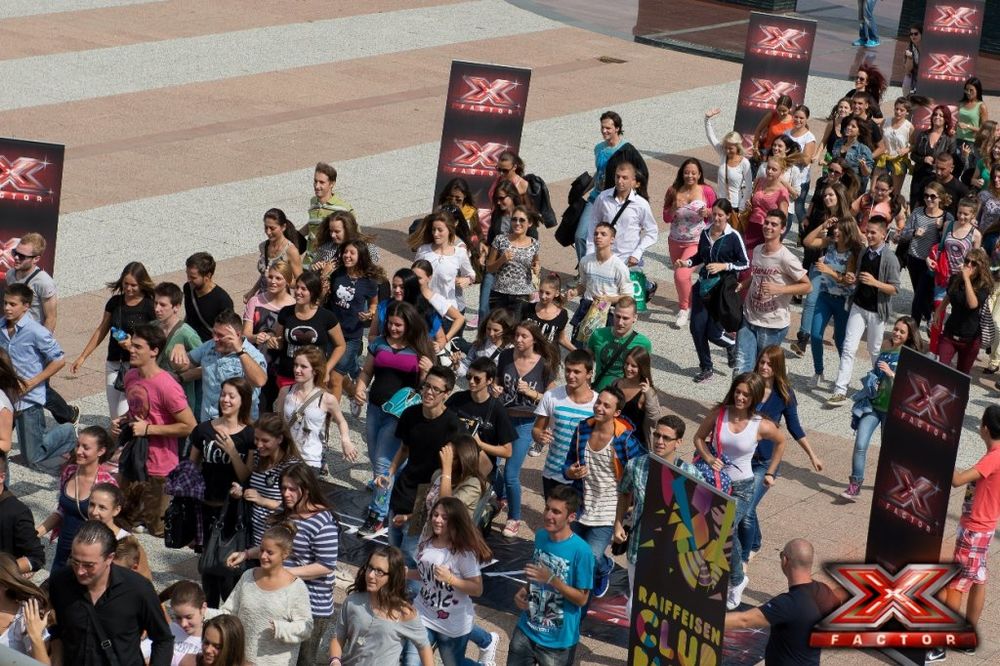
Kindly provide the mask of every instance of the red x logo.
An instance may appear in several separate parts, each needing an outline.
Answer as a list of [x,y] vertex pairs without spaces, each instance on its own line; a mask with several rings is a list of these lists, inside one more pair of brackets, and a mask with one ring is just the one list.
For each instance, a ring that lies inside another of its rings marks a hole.
[[796,83],[784,81],[774,81],[767,79],[752,78],[751,83],[754,89],[749,93],[748,100],[751,104],[756,105],[764,104],[773,105],[780,96],[785,95],[790,95],[798,86]]
[[35,158],[19,157],[12,162],[6,157],[0,154],[0,190],[16,191],[21,193],[36,194],[48,194],[49,190],[34,176],[48,165],[47,162]]
[[977,25],[974,18],[978,12],[977,8],[966,6],[960,6],[940,5],[935,7],[937,14],[934,18],[933,23],[933,28],[945,31],[969,31],[973,32],[977,31]]
[[463,76],[464,81],[468,87],[468,91],[461,96],[458,101],[465,104],[491,106],[505,108],[514,108],[519,105],[511,98],[510,93],[520,85],[517,81],[513,81],[502,79],[490,79],[474,76]]
[[837,630],[844,629],[875,630],[894,617],[911,630],[925,630],[964,626],[964,620],[935,596],[958,571],[955,564],[910,564],[894,576],[889,574],[878,564],[852,564],[830,566],[830,573],[853,596],[823,621],[822,628]]
[[809,34],[802,30],[792,28],[785,29],[772,25],[761,25],[760,29],[763,34],[757,41],[756,48],[795,54],[803,53],[806,49],[798,43]]
[[933,513],[928,501],[940,492],[941,488],[925,477],[915,477],[910,470],[895,463],[891,463],[891,469],[895,478],[895,485],[888,492],[887,499],[900,508],[911,512],[929,522],[934,520]]
[[944,409],[957,398],[954,392],[947,387],[939,384],[932,385],[926,377],[909,372],[908,377],[911,393],[902,400],[901,408],[915,417],[928,422],[940,429],[945,429],[950,425]]
[[970,57],[959,54],[951,54],[933,53],[929,55],[931,61],[927,71],[930,76],[960,80],[967,78],[967,67],[971,61]]
[[496,166],[499,154],[510,147],[506,144],[494,142],[482,144],[478,141],[461,139],[455,139],[454,142],[460,153],[449,161],[449,166],[455,169],[473,172],[486,171],[487,175],[491,175]]

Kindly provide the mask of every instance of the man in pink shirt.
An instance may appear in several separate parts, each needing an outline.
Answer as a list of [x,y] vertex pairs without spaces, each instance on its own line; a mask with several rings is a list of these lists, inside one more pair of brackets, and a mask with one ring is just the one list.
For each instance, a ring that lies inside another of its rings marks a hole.
[[148,438],[149,445],[146,463],[147,481],[122,480],[122,488],[126,495],[127,519],[137,526],[136,532],[145,531],[138,525],[145,525],[145,530],[159,538],[163,533],[163,515],[170,498],[164,492],[166,477],[178,465],[178,441],[188,435],[196,425],[195,418],[188,404],[182,387],[173,376],[158,366],[157,357],[166,344],[165,334],[161,328],[153,324],[137,325],[129,342],[129,358],[132,369],[127,372],[124,379],[126,396],[129,406],[128,414],[112,422],[112,434],[117,437],[124,428],[130,427],[135,436]]

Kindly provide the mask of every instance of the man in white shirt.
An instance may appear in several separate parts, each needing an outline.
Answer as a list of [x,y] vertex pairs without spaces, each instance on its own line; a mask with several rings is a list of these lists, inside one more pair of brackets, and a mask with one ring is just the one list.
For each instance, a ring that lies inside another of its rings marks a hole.
[[[644,252],[655,244],[658,238],[658,229],[648,201],[637,194],[635,190],[637,183],[635,166],[629,162],[623,162],[616,168],[615,179],[615,187],[602,191],[595,201],[591,228],[588,232],[587,254],[594,254],[593,233],[597,223],[606,222],[615,227],[616,233],[612,250],[615,256],[619,257],[630,268],[641,266]],[[655,292],[657,284],[647,281],[648,298]]]

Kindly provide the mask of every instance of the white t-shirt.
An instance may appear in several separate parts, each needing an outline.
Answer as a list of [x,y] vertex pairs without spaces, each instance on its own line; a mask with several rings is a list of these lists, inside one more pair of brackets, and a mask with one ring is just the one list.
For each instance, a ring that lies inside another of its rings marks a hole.
[[475,272],[471,264],[466,246],[459,241],[455,246],[453,255],[443,255],[435,252],[432,245],[428,244],[421,245],[417,250],[415,260],[427,260],[433,268],[433,272],[430,282],[430,287],[435,294],[439,294],[447,300],[449,305],[457,308],[461,312],[466,308],[462,289],[456,286],[455,281],[457,277],[475,277]]
[[569,399],[565,386],[559,386],[551,390],[546,391],[536,407],[534,415],[548,417],[548,427],[553,431],[553,441],[549,447],[542,475],[545,478],[566,484],[571,482],[561,474],[570,447],[573,434],[580,421],[593,416],[593,409],[598,393],[592,390],[590,400],[580,404]]
[[579,519],[580,524],[594,527],[614,525],[616,514],[618,482],[614,470],[615,447],[609,442],[600,451],[593,450],[588,443],[585,453],[588,474],[583,479],[583,498],[584,510]]
[[44,325],[45,321],[44,313],[42,308],[43,302],[57,295],[56,284],[53,279],[46,271],[33,269],[23,278],[16,277],[16,269],[10,269],[5,276],[6,286],[18,283],[23,283],[29,278],[27,285],[32,291],[34,295],[28,314],[35,320]]
[[789,306],[793,296],[788,294],[765,296],[762,291],[762,286],[766,283],[773,283],[781,285],[789,285],[799,281],[806,273],[799,259],[787,248],[783,246],[772,254],[765,254],[765,245],[759,245],[754,249],[751,264],[751,279],[744,308],[747,321],[752,325],[766,328],[779,329],[790,326]]
[[436,579],[433,574],[434,566],[444,565],[460,578],[471,578],[481,575],[479,563],[471,552],[456,553],[450,550],[436,547],[428,540],[419,545],[417,553],[417,568],[421,578],[421,589],[415,600],[415,605],[425,626],[445,636],[454,638],[466,635],[472,630],[474,615],[473,604],[469,596]]
[[632,295],[631,280],[629,270],[625,263],[619,257],[612,255],[607,261],[599,262],[595,254],[590,254],[580,259],[579,272],[585,286],[584,298],[592,300],[597,296],[608,295]]

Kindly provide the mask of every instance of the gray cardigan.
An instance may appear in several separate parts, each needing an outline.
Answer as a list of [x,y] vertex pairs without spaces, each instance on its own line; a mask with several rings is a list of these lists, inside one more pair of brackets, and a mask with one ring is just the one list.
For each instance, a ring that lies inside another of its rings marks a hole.
[[[883,244],[879,269],[878,281],[895,286],[898,292],[900,281],[900,267],[898,259],[887,242]],[[888,323],[892,313],[891,308],[892,295],[879,291],[877,295],[877,306],[878,314],[883,323]],[[861,261],[859,257],[855,276],[857,279],[861,271]],[[854,293],[850,297],[849,306],[853,305]],[[856,285],[860,283],[856,281]]]

